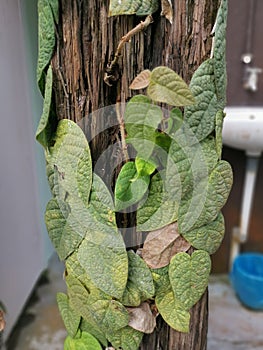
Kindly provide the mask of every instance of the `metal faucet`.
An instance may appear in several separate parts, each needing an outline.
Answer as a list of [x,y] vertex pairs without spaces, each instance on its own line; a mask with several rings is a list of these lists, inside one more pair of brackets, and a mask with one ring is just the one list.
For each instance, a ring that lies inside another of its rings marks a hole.
[[262,73],[263,71],[261,68],[253,67],[246,67],[245,74],[245,79],[244,86],[243,84],[244,89],[254,92],[256,92],[258,89],[258,74]]

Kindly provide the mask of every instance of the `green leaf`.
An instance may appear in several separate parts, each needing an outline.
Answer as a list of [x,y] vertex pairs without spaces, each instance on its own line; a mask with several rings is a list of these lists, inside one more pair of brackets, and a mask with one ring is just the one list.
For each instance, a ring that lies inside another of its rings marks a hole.
[[183,123],[183,116],[182,111],[178,108],[173,108],[170,113],[170,115],[168,121],[168,128],[166,132],[170,135],[180,129]]
[[166,174],[165,170],[158,173],[152,177],[149,189],[148,197],[144,204],[137,210],[137,231],[152,231],[158,229],[167,225],[177,220],[178,215],[178,211],[180,196],[180,182],[176,182],[176,174],[173,167],[168,168]]
[[128,326],[127,326],[115,332],[108,333],[107,336],[108,339],[111,343],[113,347],[117,349],[121,348],[123,350],[138,350],[138,349],[143,337],[143,333],[132,328]]
[[221,159],[222,151],[222,143],[223,145],[222,138],[223,120],[225,116],[225,113],[221,110],[217,112],[216,117],[216,125],[215,129],[216,139],[216,151],[219,159]]
[[88,333],[83,331],[84,332],[80,332],[80,337],[78,338],[72,338],[69,336],[65,339],[64,346],[64,350],[102,350],[102,349],[99,343],[92,335]]
[[96,224],[91,224],[88,230],[85,238],[80,245],[77,254],[79,262],[93,282],[97,287],[106,293],[114,297],[119,298],[122,296],[126,285],[128,274],[128,261],[125,246],[121,235],[116,228],[111,227],[102,222],[96,221]]
[[129,316],[128,312],[124,306],[119,302],[115,300],[94,300],[89,306],[90,310],[93,315],[93,317],[96,322],[104,332],[114,332],[128,325],[129,321]]
[[193,247],[197,249],[201,249],[207,251],[210,255],[215,253],[220,246],[224,236],[225,230],[224,217],[220,212],[215,220],[201,227],[196,228],[189,231],[183,234],[184,238],[189,242],[190,242]]
[[49,184],[53,191],[54,196],[60,200],[64,201],[66,200],[71,206],[75,204],[79,206],[86,207],[88,202],[92,183],[92,162],[88,143],[86,138],[80,127],[75,123],[73,121],[64,119],[59,122],[54,140],[55,142],[54,146],[50,149],[50,153],[48,157],[49,169],[53,170],[56,176],[48,176],[54,183]]
[[127,105],[124,116],[126,130],[128,135],[127,142],[131,143],[137,151],[139,153],[137,155],[145,160],[149,160],[155,146],[156,129],[161,121],[163,116],[162,111],[158,106],[152,104],[151,100],[143,95],[138,95],[131,98]]
[[154,296],[154,291],[155,291],[151,272],[146,264],[143,259],[142,259],[136,254],[132,251],[128,251],[129,264],[128,275],[128,279],[126,287],[123,295],[121,299],[120,298],[121,303],[127,306],[140,306],[141,302],[151,298]]
[[175,298],[183,305],[185,309],[190,309],[201,297],[205,291],[208,285],[208,280],[211,268],[211,262],[209,254],[204,251],[200,250],[198,251],[194,251],[191,256],[186,253],[179,253],[175,255],[172,259],[170,263],[169,270],[169,275],[171,284],[174,294]]
[[123,15],[126,14],[128,15],[133,14],[140,16],[151,14],[158,10],[159,6],[159,0],[121,0],[123,1],[115,0],[111,0],[110,3],[109,12],[109,16]]
[[58,307],[64,323],[66,329],[70,337],[74,338],[78,330],[81,318],[81,317],[75,310],[70,307],[68,297],[66,294],[62,293],[57,293],[57,299]]
[[203,62],[198,68],[195,72],[191,80],[190,87],[192,92],[195,97],[196,103],[192,106],[186,107],[184,114],[184,120],[195,135],[198,141],[200,141],[207,137],[215,128],[215,117],[217,112],[219,108],[216,91],[215,85],[214,66],[214,62],[212,58]]
[[57,125],[57,119],[53,112],[51,108],[52,98],[52,84],[53,86],[52,69],[50,64],[47,74],[45,91],[43,111],[36,133],[36,138],[39,143],[45,148],[48,146],[51,139],[55,131],[55,129]]
[[116,228],[116,222],[114,209],[114,205],[112,197],[107,187],[104,182],[99,176],[94,173],[93,176],[92,190],[91,191],[90,198],[89,213],[98,221],[102,222],[107,225]]
[[151,72],[150,79],[150,83],[147,89],[147,94],[153,101],[166,103],[173,106],[186,106],[194,104],[195,100],[190,89],[181,77],[171,69],[167,67],[161,66],[156,68]]
[[127,162],[122,168],[118,176],[115,187],[115,210],[120,211],[125,209],[139,202],[147,192],[150,181],[149,175],[140,176],[137,174],[137,170],[134,162]]
[[84,237],[85,233],[85,229],[84,228],[81,234],[80,230],[76,231],[73,229],[70,223],[71,220],[68,219],[71,213],[65,214],[66,210],[61,211],[61,207],[56,199],[51,199],[47,205],[45,216],[45,220],[48,232],[53,245],[56,250],[58,255],[61,260],[64,260],[77,248]]
[[217,96],[221,109],[225,108],[226,100],[227,73],[226,70],[226,30],[227,24],[228,0],[222,0],[221,3],[216,20],[214,50],[214,65],[215,83]]
[[[178,221],[179,227],[179,232],[184,235],[187,232],[196,228],[201,227],[215,220],[226,201],[228,197],[232,186],[233,178],[231,166],[227,161],[219,161],[207,179],[206,177],[194,186],[196,186],[195,191],[191,193],[183,199],[180,205]],[[196,203],[199,203],[197,207]]]
[[144,160],[144,159],[137,157],[136,156],[135,163],[136,169],[139,177],[140,176],[146,176],[150,175],[155,171],[156,165],[151,162],[147,161]]
[[200,147],[200,154],[198,155],[199,161],[199,166],[205,168],[206,168],[206,171],[202,173],[206,176],[212,172],[212,171],[215,167],[219,159],[216,147],[216,141],[214,137],[213,136],[209,136],[203,140],[199,143]]
[[169,272],[169,265],[165,266],[166,267],[155,269],[151,269],[151,271],[154,283],[156,295],[161,295],[167,293],[167,291],[171,290],[171,286],[168,272]]
[[39,26],[38,30],[39,34],[38,47],[38,55],[37,78],[38,84],[41,92],[44,97],[45,83],[45,74],[46,69],[49,64],[52,57],[56,41],[55,34],[55,30],[54,19],[58,18],[58,0],[38,0],[38,20]]
[[156,299],[155,299],[158,310],[161,315],[168,325],[174,329],[180,332],[189,333],[190,313],[184,309],[180,303],[175,299],[174,294],[172,290],[167,290],[164,294],[160,294],[156,295]]
[[101,330],[99,326],[95,324],[93,320],[91,315],[89,320],[83,319],[81,321],[80,326],[80,330],[86,332],[87,332],[94,336],[103,346],[107,347],[108,343],[108,342],[104,334]]

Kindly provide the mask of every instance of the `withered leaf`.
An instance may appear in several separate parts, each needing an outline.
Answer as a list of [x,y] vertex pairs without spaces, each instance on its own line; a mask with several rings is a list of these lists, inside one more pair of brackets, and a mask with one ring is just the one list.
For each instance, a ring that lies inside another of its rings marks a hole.
[[144,244],[142,252],[142,256],[146,263],[152,268],[160,268],[168,265],[171,259],[175,254],[179,252],[183,252],[187,251],[191,247],[190,243],[185,240],[178,232],[178,228],[177,221],[160,229],[150,232],[147,237]]
[[156,327],[156,317],[152,312],[148,303],[144,301],[139,307],[133,308],[127,308],[130,318],[129,322],[129,326],[141,332],[149,334],[153,332],[155,327]]
[[147,69],[145,70],[144,70],[136,76],[130,85],[129,88],[133,90],[137,90],[145,88],[149,85],[150,79],[150,77],[151,71]]
[[162,10],[161,15],[165,16],[170,23],[172,24],[173,20],[173,12],[171,0],[161,0],[161,2]]
[[4,313],[1,309],[0,311],[0,332],[2,332],[4,330],[5,326],[6,322],[5,324]]

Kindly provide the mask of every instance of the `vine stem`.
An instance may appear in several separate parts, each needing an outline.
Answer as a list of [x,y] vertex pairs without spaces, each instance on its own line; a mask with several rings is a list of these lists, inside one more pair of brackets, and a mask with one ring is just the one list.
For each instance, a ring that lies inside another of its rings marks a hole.
[[146,28],[152,23],[153,23],[153,19],[151,15],[148,15],[145,20],[140,22],[137,26],[132,29],[126,34],[122,37],[118,45],[112,61],[108,64],[107,71],[104,78],[105,83],[107,83],[110,87],[111,85],[110,80],[113,76],[112,75],[114,68],[117,65],[119,57],[121,56],[121,52],[125,44],[125,43],[129,42],[132,37],[133,36]]
[[126,139],[125,126],[121,108],[120,88],[120,85],[118,82],[118,93],[116,103],[116,113],[118,122],[120,127],[121,141],[122,150],[125,160],[126,164],[127,163],[129,159],[129,155],[128,153]]

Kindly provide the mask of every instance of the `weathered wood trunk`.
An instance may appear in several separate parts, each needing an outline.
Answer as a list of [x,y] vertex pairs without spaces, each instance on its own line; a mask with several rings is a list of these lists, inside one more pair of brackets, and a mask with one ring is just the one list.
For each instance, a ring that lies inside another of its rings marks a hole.
[[[104,81],[104,75],[122,36],[138,24],[143,19],[135,16],[121,16],[108,18],[109,0],[60,0],[60,14],[57,32],[57,44],[56,53],[53,58],[52,65],[55,78],[55,105],[58,117],[71,119],[82,124],[89,136],[94,163],[106,148],[111,144],[119,140],[119,132],[118,127],[106,128],[112,122],[110,113],[105,113],[104,118],[98,118],[98,114],[92,113],[105,106],[115,104],[117,99],[121,102],[126,102],[132,95],[132,91],[128,87],[135,76],[145,68],[152,69],[159,65],[164,65],[173,69],[189,82],[194,71],[210,54],[212,40],[210,35],[218,7],[219,0],[173,0],[174,16],[172,26],[165,18],[160,16],[160,12],[154,14],[154,22],[143,32],[138,33],[125,46],[119,61],[119,66],[114,78],[118,80],[109,87]],[[144,337],[140,350],[202,350],[206,349],[207,324],[208,320],[208,295],[206,292],[202,299],[191,311],[191,325],[189,335],[173,331],[159,316],[157,330],[152,334]],[[102,127],[108,132],[99,133]],[[97,169],[102,173],[106,169]]]

